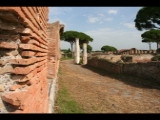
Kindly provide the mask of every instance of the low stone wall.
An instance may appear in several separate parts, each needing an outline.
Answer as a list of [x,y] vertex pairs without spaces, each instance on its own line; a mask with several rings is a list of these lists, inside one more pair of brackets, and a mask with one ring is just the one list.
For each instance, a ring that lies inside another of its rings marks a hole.
[[126,63],[122,65],[122,73],[125,73],[138,76],[144,78],[152,80],[155,80],[160,83],[160,62],[147,62],[145,63]]
[[155,81],[160,83],[160,62],[153,62],[137,63],[114,63],[108,60],[104,59],[100,59],[97,57],[90,57],[92,58],[88,58],[88,63],[87,65],[98,68],[105,70],[108,72],[116,73],[121,74],[123,73],[128,74],[135,76],[139,76],[139,77],[151,80],[155,80]]

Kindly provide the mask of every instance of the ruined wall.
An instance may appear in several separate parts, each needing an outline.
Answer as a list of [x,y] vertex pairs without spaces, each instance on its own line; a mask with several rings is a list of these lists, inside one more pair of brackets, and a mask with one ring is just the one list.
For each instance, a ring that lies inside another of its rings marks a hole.
[[48,78],[53,78],[57,77],[58,68],[59,68],[60,52],[60,35],[63,31],[64,27],[64,25],[60,24],[59,21],[56,22],[48,24],[48,32],[47,30],[48,36],[48,46],[49,44],[48,49],[49,49],[48,58]]
[[114,63],[105,59],[100,59],[96,57],[91,57],[93,58],[88,58],[88,63],[87,65],[97,68],[99,68],[105,70],[109,72],[121,74],[122,73],[129,74],[135,76],[139,76],[139,77],[151,80],[155,80],[153,81],[160,83],[160,62],[154,62],[138,63]]
[[133,48],[131,49],[126,49],[122,50],[124,49],[117,51],[116,55],[117,54],[122,55],[133,55],[146,54],[156,54],[157,53],[156,50],[140,50]]
[[102,69],[108,71],[106,72],[117,73],[121,73],[121,71],[122,71],[120,66],[118,65],[120,64],[117,64],[113,62],[112,62],[109,60],[101,58],[95,57],[91,57],[87,59],[89,60],[88,61],[87,65]]
[[48,24],[47,35],[48,33],[48,50],[49,48],[48,57],[48,71],[47,75],[49,90],[49,113],[53,113],[54,111],[54,109],[55,95],[57,91],[57,86],[58,88],[57,83],[57,75],[59,67],[60,53],[61,55],[60,50],[60,35],[63,31],[64,29],[64,25],[60,24],[58,20],[57,22],[51,23]]
[[123,64],[122,68],[122,72],[125,73],[130,74],[134,76],[138,76],[146,79],[153,80],[156,82],[160,83],[160,62],[148,62],[144,63],[127,63]]
[[9,112],[20,113],[46,113],[48,110],[48,94],[47,71],[47,57],[48,51],[47,30],[48,12],[49,12],[47,7],[0,7],[0,94],[1,98],[0,103],[1,109],[0,107],[0,112],[5,113]]
[[124,62],[137,62],[135,63],[144,62],[150,62],[151,60],[154,56],[155,55],[149,54],[142,54],[138,55],[122,55],[121,58]]

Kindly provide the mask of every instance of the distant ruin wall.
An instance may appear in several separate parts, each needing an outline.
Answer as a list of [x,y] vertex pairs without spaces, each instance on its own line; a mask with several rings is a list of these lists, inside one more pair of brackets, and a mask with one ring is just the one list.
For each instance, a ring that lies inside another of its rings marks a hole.
[[105,70],[109,72],[116,73],[120,74],[123,73],[129,74],[135,76],[139,76],[139,77],[151,80],[155,80],[155,81],[160,83],[160,62],[153,62],[137,63],[112,63],[112,62],[105,59],[99,59],[96,57],[91,57],[93,58],[88,58],[88,63],[87,65],[97,68],[99,68]]
[[128,49],[124,50],[123,49],[116,52],[116,54],[123,55],[133,55],[146,54],[155,54],[158,52],[155,50],[140,50],[133,48],[132,49]]
[[3,102],[9,103],[9,107],[5,106],[7,111],[0,110],[2,112],[25,113],[48,113],[48,90],[47,73],[48,43],[47,30],[48,12],[49,12],[47,7],[0,7],[0,95]]

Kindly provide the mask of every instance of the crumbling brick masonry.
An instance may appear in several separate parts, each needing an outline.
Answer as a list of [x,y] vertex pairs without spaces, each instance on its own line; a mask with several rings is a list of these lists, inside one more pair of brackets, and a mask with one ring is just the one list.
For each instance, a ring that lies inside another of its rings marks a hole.
[[[48,7],[0,7],[0,97],[1,95],[0,104],[0,112],[3,113],[48,113],[48,90],[47,73],[48,67],[47,69],[48,63],[47,65],[48,57],[48,35],[47,31],[48,27],[48,11],[49,13]],[[57,60],[56,51],[53,53]],[[56,44],[54,44],[54,49],[60,49],[56,48]],[[51,57],[48,59],[52,59]],[[4,108],[2,107],[4,104]]]

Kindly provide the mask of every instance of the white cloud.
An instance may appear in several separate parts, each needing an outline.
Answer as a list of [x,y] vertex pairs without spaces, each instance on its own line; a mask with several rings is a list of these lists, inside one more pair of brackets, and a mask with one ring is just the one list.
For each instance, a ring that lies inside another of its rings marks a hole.
[[88,22],[90,23],[94,23],[99,21],[100,19],[97,17],[88,17]]
[[106,21],[112,21],[114,19],[110,18],[109,18],[105,16],[102,14],[98,14],[93,17],[94,16],[88,16],[88,22],[91,23],[102,23]]
[[109,9],[108,14],[117,14],[118,11],[116,10],[110,10]]
[[124,23],[123,25],[129,28],[135,28],[135,24],[133,22],[131,23]]

